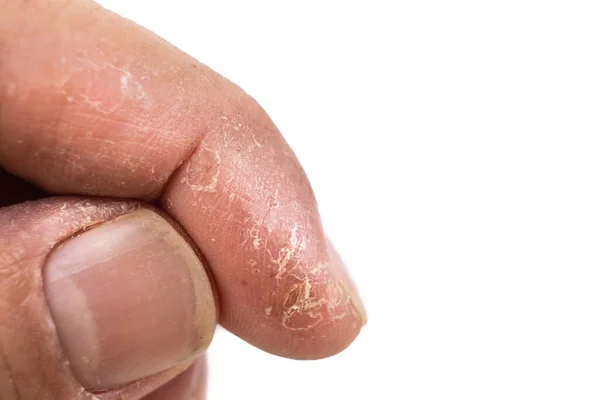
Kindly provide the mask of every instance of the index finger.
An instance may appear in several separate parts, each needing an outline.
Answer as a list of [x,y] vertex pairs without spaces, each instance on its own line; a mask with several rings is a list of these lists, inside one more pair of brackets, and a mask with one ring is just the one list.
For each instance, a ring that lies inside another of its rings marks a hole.
[[255,101],[230,82],[146,30],[88,1],[43,1],[17,2],[2,0],[0,20],[0,165],[50,192],[138,198],[159,202],[187,231],[208,259],[220,294],[221,325],[265,351],[294,358],[319,358],[341,351],[356,337],[364,321],[362,306],[340,260],[324,236],[315,198],[300,164],[265,112]]

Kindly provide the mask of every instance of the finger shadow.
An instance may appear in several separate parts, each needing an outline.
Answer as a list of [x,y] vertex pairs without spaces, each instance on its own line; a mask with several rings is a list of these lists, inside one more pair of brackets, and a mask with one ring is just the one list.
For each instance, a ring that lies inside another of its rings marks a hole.
[[0,169],[0,207],[9,206],[27,201],[40,199],[51,196],[47,192],[11,174],[7,171],[1,168]]

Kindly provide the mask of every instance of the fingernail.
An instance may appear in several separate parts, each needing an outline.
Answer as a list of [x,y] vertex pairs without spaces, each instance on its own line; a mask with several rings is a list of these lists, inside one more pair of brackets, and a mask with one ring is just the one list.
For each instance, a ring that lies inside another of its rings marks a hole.
[[117,387],[167,369],[205,349],[212,339],[216,322],[216,309],[210,283],[204,268],[191,247],[165,219],[150,210],[141,209],[104,223],[68,240],[51,253],[46,266],[44,280],[46,296],[59,339],[74,375],[85,388],[94,391]]
[[328,250],[331,260],[331,270],[337,277],[342,284],[346,292],[350,295],[350,299],[352,304],[355,316],[358,318],[363,326],[367,324],[368,320],[366,309],[357,289],[351,278],[345,265],[332,243],[328,240],[327,242]]

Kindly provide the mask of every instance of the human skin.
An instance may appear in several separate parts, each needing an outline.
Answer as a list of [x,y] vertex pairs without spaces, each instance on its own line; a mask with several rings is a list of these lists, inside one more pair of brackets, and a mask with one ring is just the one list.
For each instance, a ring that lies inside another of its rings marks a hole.
[[[346,348],[354,339],[367,319],[358,295],[339,258],[324,234],[313,191],[298,160],[264,110],[237,86],[147,30],[89,1],[0,1],[0,166],[55,197],[0,209],[0,398],[13,399],[139,399],[193,365],[185,375],[153,395],[156,400],[177,392],[177,398],[201,399],[205,369],[202,358],[194,361],[209,343],[204,344],[180,364],[128,385],[96,395],[65,367],[65,352],[53,328],[39,271],[60,244],[91,228],[139,209],[153,210],[175,228],[196,251],[211,280],[219,324],[249,343],[273,354],[298,359],[315,359],[330,356]],[[44,194],[5,176],[0,178],[0,193],[10,193],[11,203]],[[26,352],[10,351],[18,343]],[[75,195],[83,197],[63,198],[58,195]]]

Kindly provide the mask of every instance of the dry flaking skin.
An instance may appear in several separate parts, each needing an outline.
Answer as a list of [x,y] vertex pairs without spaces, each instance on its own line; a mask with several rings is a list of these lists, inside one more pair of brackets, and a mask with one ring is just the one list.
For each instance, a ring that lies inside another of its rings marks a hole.
[[[321,324],[331,324],[348,316],[360,318],[360,314],[353,300],[349,290],[345,288],[341,279],[329,271],[337,266],[329,266],[323,263],[312,268],[296,264],[295,268],[285,274],[285,278],[287,282],[287,288],[281,304],[281,323],[286,329],[298,331],[305,331],[316,327]],[[279,280],[284,278],[280,275]]]
[[[83,195],[141,199],[158,203],[179,222],[205,256],[220,293],[220,324],[235,334],[270,353],[296,358],[320,358],[342,351],[356,337],[364,319],[353,286],[341,270],[339,259],[328,249],[313,191],[297,158],[261,106],[237,86],[163,40],[90,2],[69,2],[68,11],[55,13],[52,7],[21,7],[21,2],[7,2],[8,12],[0,13],[0,30],[15,40],[6,40],[0,65],[0,95],[5,116],[0,130],[13,133],[0,137],[0,158],[7,169],[52,193],[76,193]],[[49,17],[64,30],[46,30],[44,36],[32,27],[32,21],[47,23]],[[299,110],[298,118],[311,118]],[[36,63],[29,62],[35,52]]]
[[[187,202],[190,214],[212,222],[203,227],[182,224],[200,244],[211,265],[228,265],[224,269],[214,268],[217,281],[237,281],[235,286],[221,287],[223,303],[222,323],[244,339],[249,340],[268,351],[285,356],[290,348],[296,358],[319,358],[340,350],[349,344],[364,322],[361,304],[339,258],[324,236],[313,192],[296,157],[272,126],[265,124],[265,113],[254,104],[250,107],[221,110],[202,141],[173,177],[180,184],[166,191],[168,209],[173,210],[183,202]],[[280,343],[266,342],[268,335],[281,337]]]
[[[258,221],[245,231],[246,235],[241,245],[264,252],[262,267],[268,280],[272,281],[276,288],[272,293],[273,303],[264,308],[264,317],[279,319],[282,327],[292,331],[307,331],[320,325],[332,324],[347,317],[361,320],[361,309],[352,296],[353,288],[345,287],[341,261],[329,243],[327,245],[325,261],[310,265],[303,261],[308,241],[300,225],[294,222],[285,245],[276,252],[272,251],[273,237],[273,227],[268,226],[264,221]],[[254,275],[261,273],[255,260],[251,259],[248,263]]]

